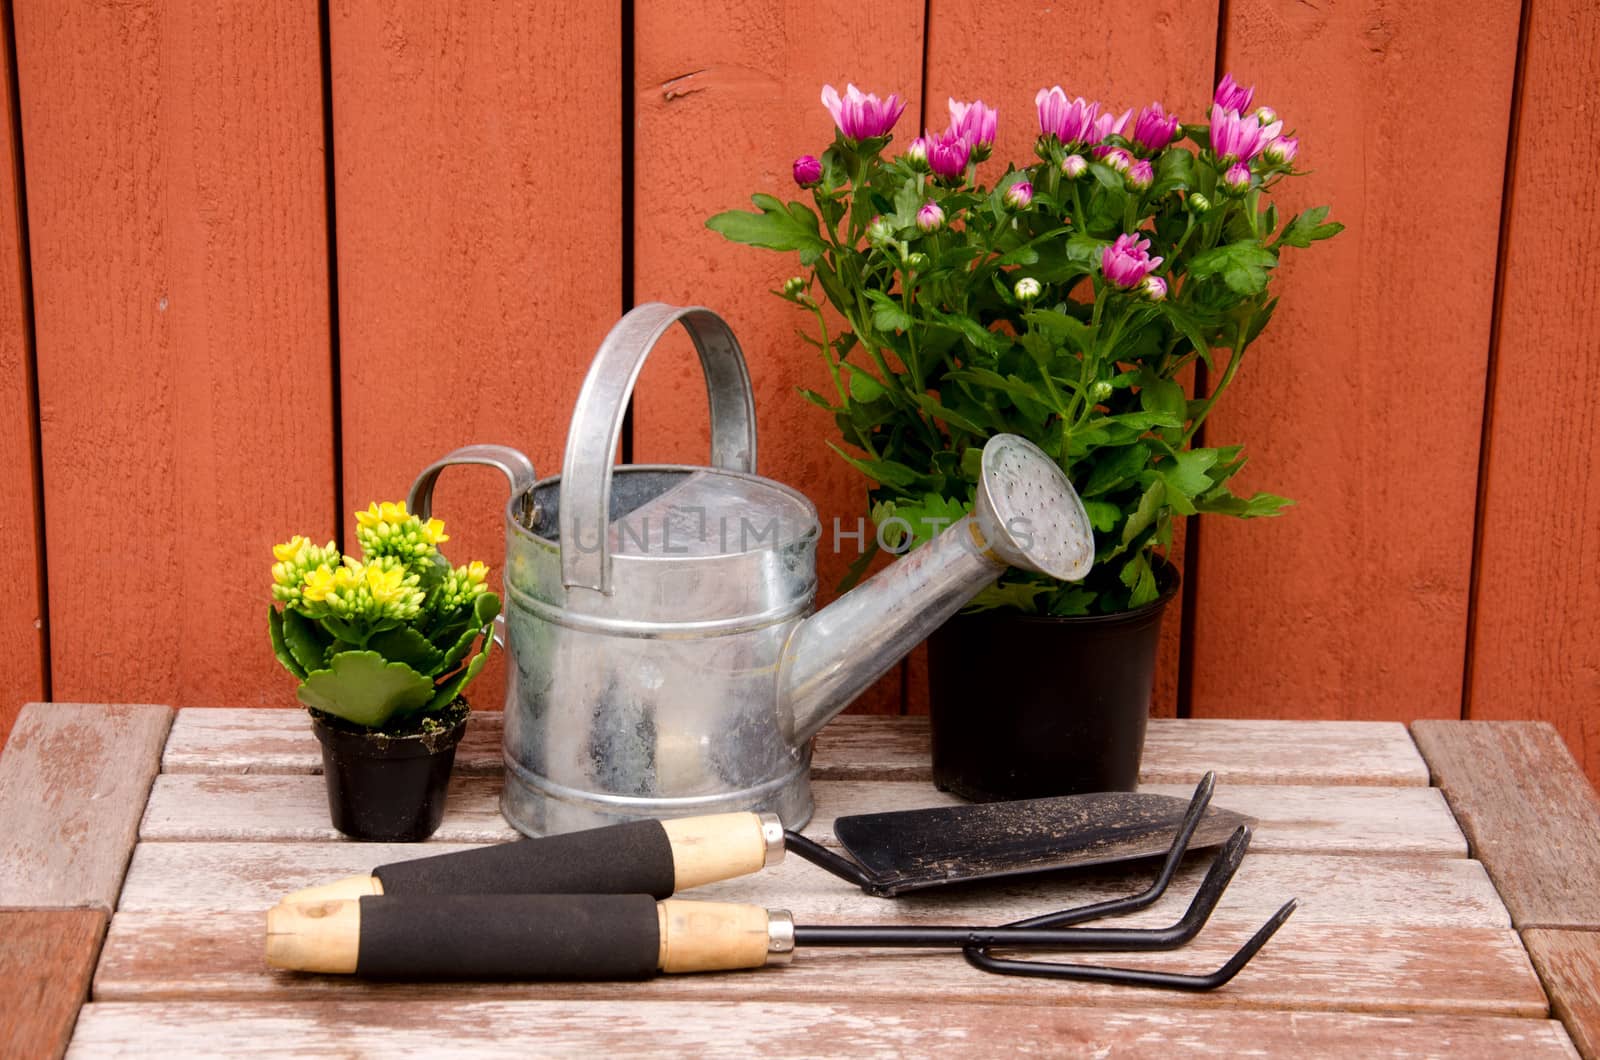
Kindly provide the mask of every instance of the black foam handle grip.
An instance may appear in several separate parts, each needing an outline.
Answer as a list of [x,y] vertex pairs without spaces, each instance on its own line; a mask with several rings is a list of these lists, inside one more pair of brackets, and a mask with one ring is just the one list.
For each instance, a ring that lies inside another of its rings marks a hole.
[[664,899],[674,892],[674,863],[671,843],[659,820],[629,822],[578,832],[521,840],[382,866],[374,870],[385,895],[450,894],[643,894]]
[[355,974],[369,977],[419,979],[638,979],[653,976],[658,970],[660,936],[656,901],[646,894],[603,895],[476,895],[368,896],[360,898],[360,946]]

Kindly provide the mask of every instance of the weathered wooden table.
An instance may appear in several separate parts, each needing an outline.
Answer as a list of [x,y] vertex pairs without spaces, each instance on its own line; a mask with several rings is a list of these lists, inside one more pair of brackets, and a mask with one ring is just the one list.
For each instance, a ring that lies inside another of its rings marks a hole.
[[[421,851],[344,842],[329,827],[316,745],[300,712],[52,704],[26,708],[0,763],[0,1054],[386,1054],[474,1049],[513,1055],[1075,1054],[1104,1049],[1133,1054],[1546,1055],[1600,1054],[1600,802],[1549,726],[1527,723],[1370,723],[1153,721],[1143,776],[1150,789],[1185,795],[1206,768],[1219,772],[1215,802],[1260,819],[1250,853],[1203,934],[1180,952],[1106,957],[1123,964],[1198,971],[1214,969],[1287,897],[1299,897],[1300,910],[1239,977],[1218,992],[1203,995],[986,975],[948,951],[803,951],[790,967],[619,983],[375,983],[278,973],[263,964],[263,911],[287,891]],[[869,897],[793,857],[771,872],[694,891],[695,895],[792,909],[802,923],[998,922],[1140,888],[1141,873],[1060,874],[885,901]],[[818,815],[806,831],[827,841],[835,815],[950,802],[930,785],[924,720],[843,717],[824,729],[816,750]],[[500,717],[479,713],[459,755],[448,814],[429,851],[512,838],[498,814]],[[1170,923],[1187,903],[1206,860],[1193,856],[1171,893],[1128,923]]]

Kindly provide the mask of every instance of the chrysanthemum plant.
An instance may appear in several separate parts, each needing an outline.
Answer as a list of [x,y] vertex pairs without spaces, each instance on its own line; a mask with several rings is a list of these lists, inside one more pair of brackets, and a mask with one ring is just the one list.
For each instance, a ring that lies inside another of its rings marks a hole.
[[[874,483],[868,497],[883,540],[896,549],[923,541],[971,503],[983,441],[1001,431],[1028,437],[1056,459],[1081,494],[1097,537],[1095,571],[1079,586],[1013,570],[974,604],[1056,615],[1115,612],[1153,602],[1160,592],[1152,557],[1171,547],[1174,517],[1213,512],[1242,517],[1276,515],[1290,501],[1272,494],[1234,495],[1229,484],[1245,462],[1240,445],[1195,445],[1197,432],[1235,379],[1247,349],[1272,318],[1271,271],[1287,248],[1305,248],[1342,230],[1320,206],[1283,220],[1268,199],[1275,185],[1296,175],[1297,138],[1229,76],[1217,88],[1207,124],[1184,124],[1158,104],[1120,114],[1054,88],[1038,92],[1037,161],[1007,167],[987,185],[976,174],[995,142],[997,112],[980,102],[950,102],[950,128],[918,138],[898,157],[886,151],[903,102],[828,86],[821,96],[838,129],[823,155],[796,160],[793,179],[812,194],[812,205],[756,194],[757,213],[730,210],[707,222],[730,240],[797,254],[808,271],[775,292],[813,315],[817,331],[801,336],[821,351],[831,375],[832,392],[803,394],[831,415],[850,450],[835,448]],[[1208,390],[1192,394],[1184,384],[1197,361],[1205,366]],[[845,325],[835,329],[813,292],[818,288]]]
[[440,519],[424,521],[407,512],[405,504],[384,502],[355,513],[361,557],[341,556],[333,542],[319,547],[300,535],[274,547],[273,596],[280,606],[270,608],[270,637],[277,659],[300,680],[297,696],[303,704],[361,727],[388,730],[422,727],[452,704],[483,667],[491,644],[490,627],[500,608],[499,596],[487,589],[485,564],[475,561],[453,570],[437,546],[448,539]]

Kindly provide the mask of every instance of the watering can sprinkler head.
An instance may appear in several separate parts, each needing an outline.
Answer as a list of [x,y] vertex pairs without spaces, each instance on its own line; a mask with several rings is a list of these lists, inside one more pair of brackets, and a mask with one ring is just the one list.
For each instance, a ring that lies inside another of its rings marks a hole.
[[1035,445],[1016,435],[997,435],[985,445],[973,511],[933,539],[800,624],[791,635],[780,666],[781,717],[792,748],[798,750],[825,723],[1010,566],[1067,581],[1078,581],[1090,573],[1094,552],[1092,527],[1079,497],[1057,463]]
[[1064,581],[1079,581],[1090,572],[1094,550],[1092,531],[1080,497],[1055,462],[1037,446],[1017,436],[1005,434],[991,438],[983,450],[973,512],[974,520],[988,547],[1005,565],[1040,573]]

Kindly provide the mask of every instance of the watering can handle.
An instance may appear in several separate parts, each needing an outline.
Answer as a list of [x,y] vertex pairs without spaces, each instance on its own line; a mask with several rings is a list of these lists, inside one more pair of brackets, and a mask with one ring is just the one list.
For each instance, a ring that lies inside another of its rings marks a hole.
[[[581,586],[609,594],[611,587],[611,560],[607,540],[613,457],[618,448],[625,411],[647,354],[674,323],[681,323],[694,342],[706,381],[711,421],[713,467],[753,474],[756,466],[756,431],[753,395],[744,356],[728,324],[719,316],[705,307],[680,307],[647,302],[628,312],[606,336],[585,379],[571,421],[564,460],[559,511],[563,581],[568,588]],[[598,548],[586,544],[598,538]]]
[[[430,518],[433,491],[439,476],[445,468],[456,465],[473,464],[493,467],[501,471],[509,480],[512,506],[524,509],[531,504],[531,488],[536,480],[534,466],[526,455],[512,447],[490,444],[472,444],[455,449],[426,468],[415,480],[408,494],[408,511],[425,521]],[[526,514],[523,509],[518,514]]]

